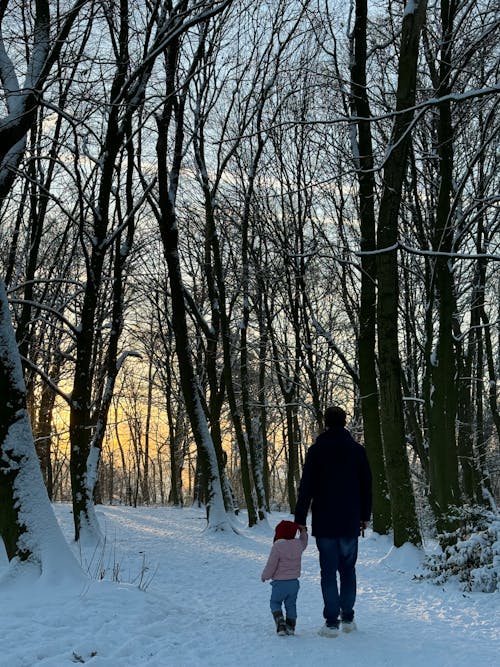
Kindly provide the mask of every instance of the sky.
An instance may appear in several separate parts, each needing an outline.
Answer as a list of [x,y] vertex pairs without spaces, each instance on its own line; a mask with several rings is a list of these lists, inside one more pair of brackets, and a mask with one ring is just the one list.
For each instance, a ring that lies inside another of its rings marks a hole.
[[[466,593],[453,581],[440,586],[417,578],[422,569],[423,552],[407,544],[396,550],[389,539],[368,531],[360,541],[358,564],[357,631],[330,639],[317,635],[323,621],[317,550],[311,537],[302,561],[296,636],[277,637],[269,607],[270,585],[259,580],[271,547],[274,526],[289,514],[274,512],[264,524],[247,529],[244,515],[237,519],[238,534],[207,533],[203,508],[98,506],[98,515],[106,540],[99,548],[73,549],[89,579],[63,578],[56,583],[27,572],[20,580],[0,582],[0,667],[61,667],[82,664],[111,667],[254,667],[306,667],[313,665],[356,667],[492,667],[500,656],[500,602],[499,593]],[[56,515],[68,542],[73,532],[71,505],[56,504]],[[0,552],[0,581],[7,568],[6,555]],[[426,550],[436,548],[428,541]]]

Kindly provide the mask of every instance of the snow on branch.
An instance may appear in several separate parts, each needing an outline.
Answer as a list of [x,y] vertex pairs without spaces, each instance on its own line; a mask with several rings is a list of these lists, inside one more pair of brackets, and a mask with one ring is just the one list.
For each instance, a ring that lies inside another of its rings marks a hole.
[[75,336],[78,334],[78,329],[63,315],[56,309],[46,304],[41,303],[41,302],[22,299],[12,299],[12,298],[8,300],[12,304],[29,305],[37,309],[46,311],[52,314],[64,324],[67,326],[71,333]]
[[44,382],[59,396],[69,405],[71,401],[70,396],[61,390],[53,380],[37,365],[32,362],[29,358],[25,357],[21,357],[23,363],[27,366],[43,379]]
[[117,371],[119,371],[128,357],[133,357],[141,359],[142,355],[138,352],[130,350],[122,353],[118,358],[116,362],[116,367]]
[[373,250],[361,251],[362,250],[354,251],[355,256],[382,255],[400,249],[410,254],[434,257],[440,256],[465,260],[470,260],[487,259],[493,261],[500,261],[500,254],[482,253],[471,253],[449,252],[423,249],[411,247],[400,241],[397,241],[396,243],[386,247]]
[[[417,112],[417,116],[413,123],[420,118],[427,109],[440,105],[444,102],[449,101],[458,103],[480,98],[486,96],[497,96],[500,92],[500,84],[497,85],[470,90],[459,93],[451,93],[438,97],[429,98],[412,106],[405,107],[400,110],[394,110],[381,114],[370,116],[363,116],[342,114],[334,118],[309,119],[305,120],[295,119],[269,125],[266,129],[267,132],[281,128],[294,127],[301,125],[306,126],[331,126],[346,123],[369,122],[377,122],[389,119],[393,119],[400,115],[405,115],[411,112]],[[255,132],[239,136],[238,139],[249,139],[255,136]],[[236,139],[233,137],[229,137],[213,144],[230,142]]]

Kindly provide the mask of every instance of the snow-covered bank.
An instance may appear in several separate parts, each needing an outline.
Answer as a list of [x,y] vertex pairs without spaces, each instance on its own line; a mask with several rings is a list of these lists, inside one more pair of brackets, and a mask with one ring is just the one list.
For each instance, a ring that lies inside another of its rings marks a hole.
[[[93,666],[122,667],[146,665],[150,667],[266,666],[301,667],[309,665],[343,664],[352,667],[412,666],[439,667],[489,667],[497,663],[500,652],[500,602],[498,594],[462,593],[454,583],[441,587],[412,578],[419,567],[420,554],[408,545],[395,550],[388,539],[369,533],[360,542],[356,615],[359,632],[330,639],[318,637],[322,607],[316,547],[312,539],[304,555],[296,637],[276,637],[269,608],[269,585],[259,581],[272,541],[272,527],[287,514],[273,513],[269,525],[249,530],[241,523],[241,535],[204,533],[204,511],[196,509],[103,507],[97,511],[107,540],[104,550],[83,553],[85,567],[95,576],[118,579],[122,584],[97,580],[79,590],[51,588],[41,583],[0,590],[0,667],[62,667],[83,662]],[[58,505],[55,510],[68,540],[73,530],[69,505]],[[5,564],[4,556],[0,555],[0,574]]]

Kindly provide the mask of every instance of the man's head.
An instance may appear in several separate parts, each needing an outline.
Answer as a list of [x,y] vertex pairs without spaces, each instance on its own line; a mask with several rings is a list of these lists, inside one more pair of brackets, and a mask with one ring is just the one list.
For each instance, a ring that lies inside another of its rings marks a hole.
[[325,426],[328,428],[335,428],[344,427],[346,423],[346,415],[345,411],[341,408],[337,406],[331,406],[326,409],[324,417],[325,421]]

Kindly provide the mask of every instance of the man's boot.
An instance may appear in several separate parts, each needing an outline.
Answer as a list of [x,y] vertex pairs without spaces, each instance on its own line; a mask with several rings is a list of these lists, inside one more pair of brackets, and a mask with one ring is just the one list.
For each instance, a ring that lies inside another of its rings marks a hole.
[[294,635],[295,631],[296,621],[296,619],[291,619],[287,618],[285,623],[286,627],[286,634],[289,635]]
[[277,634],[281,636],[285,635],[287,634],[286,629],[285,620],[281,611],[272,612],[275,621]]

